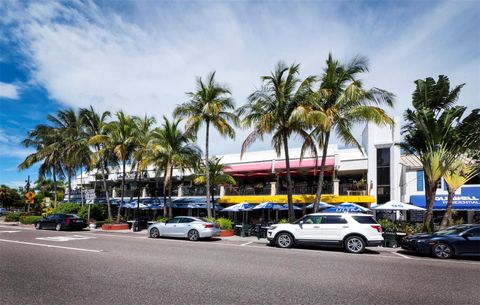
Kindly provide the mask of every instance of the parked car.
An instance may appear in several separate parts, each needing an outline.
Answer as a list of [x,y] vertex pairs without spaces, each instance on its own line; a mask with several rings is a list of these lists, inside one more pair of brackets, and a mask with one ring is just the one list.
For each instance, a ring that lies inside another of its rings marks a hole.
[[54,229],[58,231],[63,230],[81,230],[87,226],[86,220],[74,214],[53,214],[38,220],[35,223],[35,227],[37,230],[42,229]]
[[152,238],[167,237],[172,237],[187,238],[192,241],[196,241],[202,238],[210,238],[220,235],[220,226],[216,223],[209,222],[200,218],[187,216],[177,216],[164,223],[155,223],[148,227],[148,236]]
[[297,244],[306,243],[324,245],[331,245],[343,247],[345,251],[352,253],[360,253],[364,252],[366,246],[378,246],[383,243],[382,231],[381,227],[372,216],[359,213],[352,214],[344,213],[316,213],[307,215],[292,224],[277,224],[270,226],[267,232],[267,238],[271,244],[283,248],[290,248]]
[[408,236],[402,239],[401,247],[405,250],[418,253],[428,254],[438,258],[445,259],[451,258],[453,256],[480,256],[480,225],[468,224],[450,227],[444,230],[438,231],[433,234],[417,234],[412,236]]
[[7,209],[5,208],[0,208],[0,216],[2,216],[8,213]]

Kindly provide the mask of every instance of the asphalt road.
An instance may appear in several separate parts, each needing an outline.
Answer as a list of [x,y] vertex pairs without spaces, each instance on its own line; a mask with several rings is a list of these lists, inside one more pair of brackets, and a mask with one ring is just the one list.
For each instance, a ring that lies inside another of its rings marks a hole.
[[53,305],[60,304],[288,304],[478,304],[480,297],[480,262],[473,260],[454,260],[446,261],[386,252],[371,252],[361,255],[347,254],[337,250],[299,249],[277,249],[263,244],[226,240],[191,242],[184,240],[162,239],[152,240],[141,234],[39,231],[23,228],[0,226],[0,305],[29,304]]

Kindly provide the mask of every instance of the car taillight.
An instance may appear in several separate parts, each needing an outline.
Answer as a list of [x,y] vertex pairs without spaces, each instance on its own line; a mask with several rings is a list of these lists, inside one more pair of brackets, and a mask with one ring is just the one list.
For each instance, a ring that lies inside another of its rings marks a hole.
[[66,218],[66,223],[67,225],[70,224],[71,220],[70,218]]
[[213,224],[203,224],[204,228],[213,228]]
[[380,233],[382,232],[382,229],[380,225],[371,225],[371,227],[375,229]]

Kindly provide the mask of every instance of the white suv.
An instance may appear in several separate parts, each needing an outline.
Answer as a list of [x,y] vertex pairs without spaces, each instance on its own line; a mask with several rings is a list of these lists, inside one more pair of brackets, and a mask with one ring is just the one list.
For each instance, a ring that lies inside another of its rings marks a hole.
[[381,226],[376,221],[372,216],[358,213],[353,214],[343,213],[317,213],[306,215],[292,224],[277,224],[270,226],[267,232],[267,238],[271,244],[283,248],[290,248],[296,244],[305,243],[313,243],[325,245],[333,245],[342,246],[347,252],[354,253],[362,253],[366,246],[379,246],[383,241]]

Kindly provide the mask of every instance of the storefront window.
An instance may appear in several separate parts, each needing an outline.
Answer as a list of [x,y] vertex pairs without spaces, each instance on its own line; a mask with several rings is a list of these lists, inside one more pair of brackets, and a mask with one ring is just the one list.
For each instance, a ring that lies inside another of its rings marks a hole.
[[384,203],[390,200],[390,148],[378,148],[377,151],[377,203],[380,204]]

